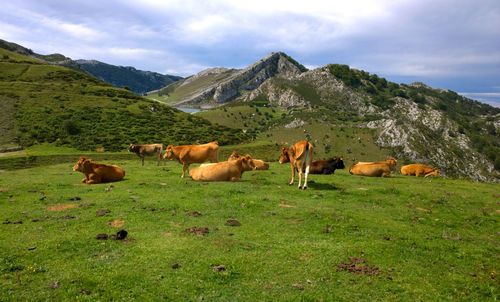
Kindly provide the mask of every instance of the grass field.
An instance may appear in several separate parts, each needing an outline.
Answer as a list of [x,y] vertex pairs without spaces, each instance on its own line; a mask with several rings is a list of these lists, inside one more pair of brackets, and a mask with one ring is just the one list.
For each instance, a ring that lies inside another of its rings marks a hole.
[[[493,301],[499,298],[498,273],[500,269],[500,184],[481,183],[452,179],[427,179],[396,176],[386,179],[351,176],[346,170],[337,170],[335,175],[310,175],[309,190],[302,191],[286,185],[290,176],[290,165],[271,162],[270,170],[245,172],[242,183],[200,183],[180,178],[181,165],[173,161],[157,168],[152,158],[142,167],[138,158],[124,159],[110,155],[108,163],[118,164],[126,170],[125,180],[113,184],[81,185],[82,173],[70,171],[74,163],[64,163],[34,168],[0,172],[0,301],[64,300],[139,300],[226,301],[325,300],[371,301],[378,300],[415,301],[457,300]],[[97,240],[97,234],[115,234],[122,228],[129,233],[124,240]],[[228,219],[236,219],[242,226],[226,226]]]

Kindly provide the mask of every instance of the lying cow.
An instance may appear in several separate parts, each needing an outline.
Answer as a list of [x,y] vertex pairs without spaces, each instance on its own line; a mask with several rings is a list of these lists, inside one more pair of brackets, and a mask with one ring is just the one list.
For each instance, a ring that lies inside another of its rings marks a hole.
[[[261,160],[252,158],[257,170],[268,170],[269,168],[269,164]],[[235,151],[234,150],[230,156],[229,155],[228,161],[232,161],[244,157]],[[244,156],[246,157],[250,157],[250,155],[248,154]]]
[[349,173],[355,175],[367,176],[374,177],[390,177],[390,174],[393,167],[391,164],[382,162],[383,163],[359,163],[349,168]]
[[218,163],[218,150],[219,146],[217,140],[212,142],[200,145],[184,145],[176,146],[168,145],[162,158],[165,159],[177,160],[181,164],[183,165],[183,172],[181,176],[183,178],[185,175],[186,171],[189,172],[189,165],[193,163],[201,163],[205,162],[209,160],[213,163]]
[[338,157],[336,157],[326,160],[313,160],[310,167],[309,173],[314,174],[334,174],[335,169],[344,169],[345,167],[343,162],[342,157],[336,158]]
[[157,165],[159,166],[162,158],[163,146],[163,144],[130,144],[129,149],[128,147],[128,152],[133,152],[137,154],[142,160],[142,166],[144,166],[144,160],[145,156],[153,156],[157,155],[158,157],[158,161]]
[[241,181],[241,178],[244,171],[248,171],[257,169],[254,163],[250,156],[245,156],[234,160],[206,165],[195,168],[189,171],[189,175],[193,180],[198,181]]
[[[294,181],[295,173],[295,169],[297,169],[299,173],[299,180],[298,189],[307,189],[307,182],[313,155],[313,146],[309,141],[304,140],[297,143],[293,146],[289,148],[283,146],[281,153],[279,161],[280,164],[290,162],[292,171],[292,177],[289,185],[293,185]],[[303,173],[305,173],[305,178],[303,187],[301,187]]]
[[91,184],[95,184],[107,182],[113,182],[121,180],[125,175],[125,171],[119,167],[115,165],[111,165],[96,163],[91,160],[86,158],[83,155],[73,167],[73,171],[78,171],[84,173],[86,177],[81,181],[84,183]]
[[427,177],[433,176],[437,177],[441,176],[437,168],[430,167],[422,164],[409,164],[411,165],[406,165],[401,168],[401,173],[408,176]]
[[389,164],[391,166],[391,170],[395,170],[394,169],[396,166],[397,160],[395,158],[391,158],[385,161],[371,162],[358,162],[357,165],[364,164]]

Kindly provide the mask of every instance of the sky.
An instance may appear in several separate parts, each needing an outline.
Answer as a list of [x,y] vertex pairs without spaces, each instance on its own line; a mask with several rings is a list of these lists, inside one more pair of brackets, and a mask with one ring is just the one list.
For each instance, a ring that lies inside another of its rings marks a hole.
[[19,44],[41,54],[60,53],[73,59],[93,59],[113,65],[132,66],[138,69],[180,76],[188,76],[211,67],[243,68],[274,52],[282,51],[310,69],[333,63],[343,64],[375,74],[397,83],[422,82],[432,87],[449,89],[476,100],[500,107],[500,0],[333,0],[329,1],[261,0],[246,1],[230,0],[69,0],[0,0],[0,39]]

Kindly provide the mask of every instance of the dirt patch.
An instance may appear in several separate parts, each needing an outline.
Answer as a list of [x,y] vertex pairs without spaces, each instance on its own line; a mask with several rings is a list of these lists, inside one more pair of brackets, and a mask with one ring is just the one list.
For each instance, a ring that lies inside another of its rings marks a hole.
[[113,227],[120,227],[124,225],[125,223],[125,221],[123,220],[114,220],[110,222],[107,224]]
[[192,212],[187,214],[187,216],[196,216],[194,217],[199,216],[203,216],[201,215],[203,214],[198,211],[194,211]]
[[444,233],[442,236],[442,238],[454,240],[458,241],[462,239],[459,235],[453,236],[452,234]]
[[219,265],[217,266],[212,266],[212,271],[217,272],[226,271],[226,266],[224,265]]
[[198,236],[203,236],[209,233],[209,229],[206,227],[190,227],[185,229],[184,232],[188,233],[195,234]]
[[364,258],[350,257],[348,262],[344,262],[337,265],[336,271],[347,271],[347,272],[356,274],[361,275],[378,275],[382,272],[380,268],[375,265],[371,265],[365,264],[365,262]]
[[73,208],[77,208],[79,206],[75,204],[63,204],[65,205],[60,205],[50,206],[46,208],[46,210],[51,211],[62,211]]
[[229,218],[225,224],[227,226],[241,226],[241,224],[238,220],[231,218],[230,219]]
[[290,205],[288,204],[284,201],[281,202],[283,203],[278,204],[278,206],[288,208],[296,208],[296,206]]

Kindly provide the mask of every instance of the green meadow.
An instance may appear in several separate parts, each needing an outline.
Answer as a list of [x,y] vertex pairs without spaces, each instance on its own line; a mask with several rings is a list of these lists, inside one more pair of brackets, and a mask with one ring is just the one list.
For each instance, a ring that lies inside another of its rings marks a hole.
[[[269,170],[244,172],[242,182],[200,183],[180,178],[182,166],[172,160],[159,167],[151,157],[142,168],[139,158],[133,154],[117,153],[94,154],[96,161],[120,165],[126,172],[125,180],[116,183],[82,185],[83,174],[71,171],[76,154],[27,168],[6,167],[0,173],[0,301],[81,300],[265,301],[309,300],[314,301],[431,301],[454,300],[493,301],[500,299],[498,282],[500,267],[500,184],[474,182],[458,179],[405,177],[397,173],[387,179],[352,176],[346,170],[337,170],[334,175],[310,175],[308,190],[302,191],[287,185],[291,175],[289,164],[278,165],[279,150],[264,150],[272,161]],[[259,154],[261,145],[255,143],[238,151]],[[109,238],[122,229],[129,233],[122,241]],[[225,148],[219,157],[222,161],[232,148]],[[101,234],[108,234],[108,240],[96,238]]]

